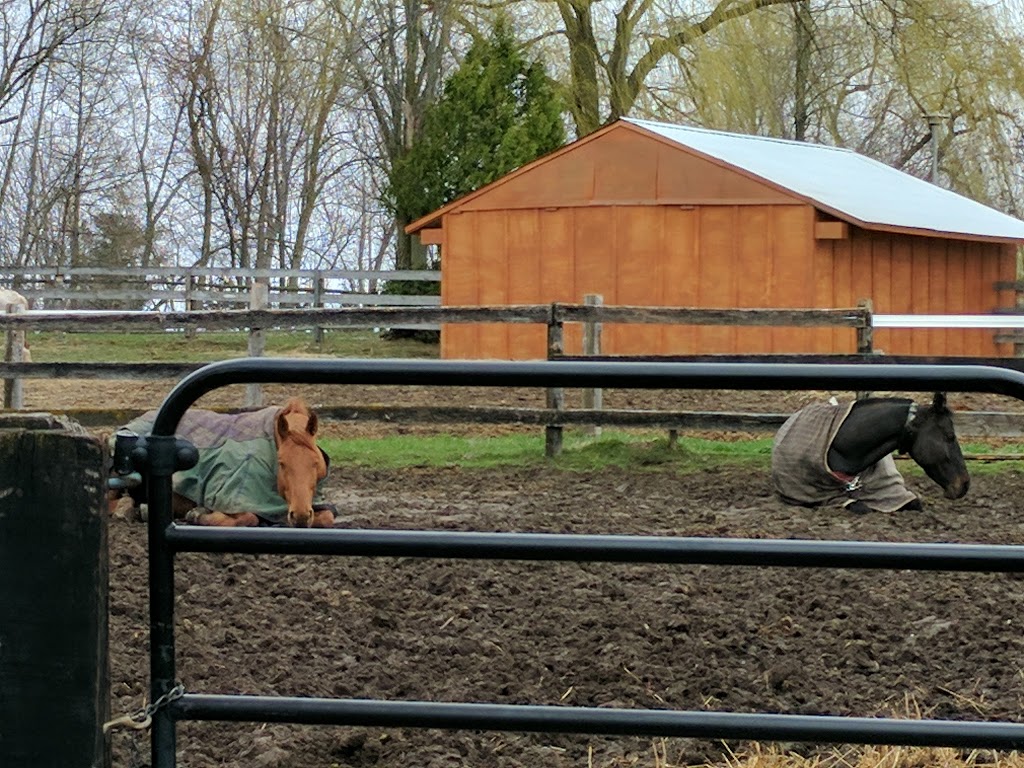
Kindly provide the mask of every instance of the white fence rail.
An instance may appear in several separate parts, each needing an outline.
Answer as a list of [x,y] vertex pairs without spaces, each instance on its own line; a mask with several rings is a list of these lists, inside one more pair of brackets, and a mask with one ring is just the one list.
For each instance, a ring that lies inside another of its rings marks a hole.
[[438,306],[439,296],[381,292],[385,285],[395,281],[414,284],[440,282],[440,272],[436,270],[255,269],[208,267],[162,267],[119,269],[80,267],[58,271],[36,268],[0,267],[0,286],[17,290],[37,309],[64,309],[105,304],[110,308],[160,309],[169,311],[252,306],[254,294],[253,285],[260,283],[268,288],[266,306],[282,308],[368,306]]

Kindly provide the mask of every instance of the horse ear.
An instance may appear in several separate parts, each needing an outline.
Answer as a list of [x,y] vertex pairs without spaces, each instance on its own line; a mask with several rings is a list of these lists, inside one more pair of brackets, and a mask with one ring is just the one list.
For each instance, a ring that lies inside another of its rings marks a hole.
[[948,410],[945,392],[935,392],[931,408],[936,412],[942,412]]
[[318,426],[318,416],[314,411],[310,411],[307,423],[307,431],[311,436],[315,436],[317,434]]
[[290,431],[286,416],[286,412],[283,410],[277,414],[275,421],[275,428],[278,438],[282,440],[286,439]]

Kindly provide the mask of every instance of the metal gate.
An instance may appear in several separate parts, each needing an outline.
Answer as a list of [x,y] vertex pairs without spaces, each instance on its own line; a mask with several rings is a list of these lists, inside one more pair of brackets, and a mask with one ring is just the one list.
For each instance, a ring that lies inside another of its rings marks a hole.
[[174,624],[174,555],[179,552],[222,552],[354,556],[492,559],[1005,572],[1024,572],[1024,546],[594,535],[267,528],[225,529],[173,525],[171,510],[172,474],[194,461],[196,449],[173,436],[181,416],[202,394],[229,384],[248,383],[670,389],[847,390],[988,392],[1024,399],[1024,372],[985,366],[721,363],[567,362],[485,362],[376,360],[308,360],[253,358],[210,364],[182,380],[163,401],[149,436],[136,449],[132,459],[147,478],[149,501],[148,537],[149,553],[151,702],[172,700],[153,714],[151,742],[153,768],[174,768],[177,720],[243,721],[708,738],[1016,749],[1024,748],[1024,724],[686,711],[205,694],[191,691],[173,699],[177,679]]

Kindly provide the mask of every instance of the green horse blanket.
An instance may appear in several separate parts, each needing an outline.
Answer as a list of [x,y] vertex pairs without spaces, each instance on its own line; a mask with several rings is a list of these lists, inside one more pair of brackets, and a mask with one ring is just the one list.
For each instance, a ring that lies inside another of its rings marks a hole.
[[[282,410],[277,406],[235,414],[224,414],[202,409],[188,409],[179,423],[175,436],[188,440],[199,450],[199,461],[195,467],[177,472],[173,475],[173,491],[204,508],[229,514],[251,512],[268,524],[283,524],[287,513],[287,504],[277,491],[277,455],[274,434],[276,416]],[[125,426],[140,436],[150,434],[156,414],[155,410],[144,414]],[[318,487],[316,502],[324,502]]]

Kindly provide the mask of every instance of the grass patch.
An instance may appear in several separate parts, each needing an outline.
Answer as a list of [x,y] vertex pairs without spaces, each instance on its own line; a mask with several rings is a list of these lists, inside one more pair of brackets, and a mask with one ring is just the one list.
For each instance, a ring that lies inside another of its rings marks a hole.
[[631,432],[605,431],[598,438],[579,431],[565,431],[562,455],[549,460],[545,458],[545,444],[543,432],[539,428],[535,434],[511,434],[483,437],[469,437],[444,434],[422,436],[397,435],[382,438],[328,439],[320,441],[334,462],[371,467],[451,467],[483,468],[503,466],[532,466],[549,465],[572,471],[593,471],[612,466],[637,470],[663,468],[682,472],[722,465],[768,468],[772,440],[762,439],[727,443],[695,438],[680,438],[676,446],[670,448],[667,437],[651,432]]
[[[214,332],[200,332],[190,339],[181,332],[143,333],[91,333],[47,332],[30,334],[28,342],[34,362],[121,362],[193,362],[202,363],[246,356],[248,340],[247,332],[218,331]],[[347,330],[324,331],[322,343],[317,344],[313,330],[270,331],[265,334],[265,355],[270,356],[323,356],[351,358],[438,358],[438,345],[406,339],[386,340],[377,332],[369,329]]]
[[[411,467],[449,467],[484,468],[506,466],[551,466],[570,471],[588,472],[613,467],[634,470],[668,469],[679,473],[717,467],[730,467],[769,471],[772,437],[722,441],[682,436],[673,448],[663,432],[648,430],[631,432],[607,430],[595,438],[582,430],[565,430],[562,454],[552,459],[546,459],[544,433],[539,427],[536,432],[473,437],[446,434],[426,435],[396,435],[379,438],[323,439],[321,444],[334,462],[360,466],[396,468]],[[981,443],[963,445],[964,454],[1021,453],[1021,460],[969,461],[968,467],[972,474],[993,474],[1012,471],[1024,472],[1024,446],[994,448]],[[908,457],[897,461],[903,475],[924,475],[923,470]]]

